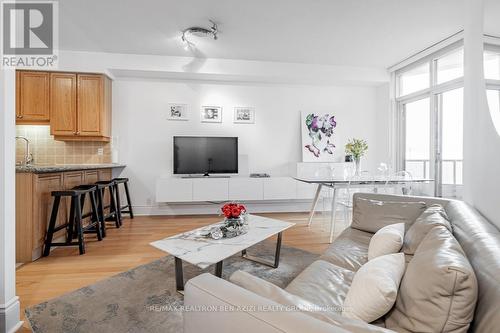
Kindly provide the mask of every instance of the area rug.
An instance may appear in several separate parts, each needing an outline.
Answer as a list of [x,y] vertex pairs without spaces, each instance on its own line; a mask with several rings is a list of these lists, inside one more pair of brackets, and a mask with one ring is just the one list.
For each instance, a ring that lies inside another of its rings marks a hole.
[[[182,332],[182,312],[177,310],[183,303],[183,296],[176,292],[175,287],[174,261],[172,256],[167,256],[153,262],[146,264],[62,296],[26,309],[26,315],[35,333],[48,333],[69,332],[73,333],[100,332]],[[231,257],[224,261],[223,278],[227,279],[235,270],[242,270],[258,276],[283,288],[307,266],[319,256],[293,247],[283,246],[281,250],[280,265],[275,269],[244,259],[237,255]],[[256,255],[270,260],[274,257],[275,244],[271,242],[264,242],[254,246],[248,250],[249,254]],[[206,271],[213,273],[214,267],[202,270],[185,262],[184,267],[185,281]]]

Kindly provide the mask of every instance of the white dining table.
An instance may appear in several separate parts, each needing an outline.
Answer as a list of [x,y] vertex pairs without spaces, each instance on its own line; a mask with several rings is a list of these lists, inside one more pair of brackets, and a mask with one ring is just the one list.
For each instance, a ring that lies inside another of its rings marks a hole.
[[377,193],[379,187],[388,187],[402,184],[419,183],[428,183],[434,181],[433,179],[425,178],[413,178],[402,176],[394,176],[390,177],[382,176],[361,176],[352,178],[344,177],[294,177],[295,180],[306,183],[317,185],[311,209],[309,215],[308,225],[310,226],[312,222],[317,204],[320,198],[321,191],[325,187],[333,189],[332,200],[332,207],[330,219],[330,225],[331,223],[329,243],[333,242],[334,231],[334,227],[337,205],[337,195],[339,189],[351,187],[355,188],[366,187],[373,188],[374,192]]

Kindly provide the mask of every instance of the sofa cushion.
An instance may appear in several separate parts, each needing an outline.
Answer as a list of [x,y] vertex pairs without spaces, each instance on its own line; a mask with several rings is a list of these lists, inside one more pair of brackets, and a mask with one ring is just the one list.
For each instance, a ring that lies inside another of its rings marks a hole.
[[341,313],[343,303],[354,276],[354,272],[340,267],[322,260],[318,260],[314,262],[298,275],[284,290],[301,297],[310,302],[319,306],[329,308],[332,312]]
[[366,199],[357,197],[354,201],[353,216],[351,227],[360,230],[373,233],[377,232],[378,230],[387,225],[399,223],[406,223],[406,230],[426,208],[426,204],[423,202],[401,202],[374,200]]
[[400,282],[405,270],[405,258],[403,253],[395,253],[377,257],[365,264],[356,272],[344,303],[342,315],[349,318],[361,320],[368,323],[375,321],[385,315],[393,306],[396,299]]
[[353,271],[357,271],[362,265],[368,261],[368,249],[371,238],[374,234],[348,227],[338,236],[320,258],[321,260],[325,260],[338,266]]
[[370,241],[368,251],[368,260],[371,260],[377,257],[385,255],[399,252],[402,246],[405,233],[405,223],[398,223],[383,227],[374,234]]
[[403,252],[409,255],[414,254],[420,243],[434,226],[441,225],[447,228],[452,233],[452,228],[447,215],[443,207],[437,203],[427,208],[416,220],[409,228],[405,234],[403,246]]
[[475,274],[459,243],[444,226],[436,226],[431,229],[418,248],[408,265],[402,280],[395,306],[386,319],[386,327],[399,331],[424,332],[466,332],[472,320],[477,297],[478,288]]

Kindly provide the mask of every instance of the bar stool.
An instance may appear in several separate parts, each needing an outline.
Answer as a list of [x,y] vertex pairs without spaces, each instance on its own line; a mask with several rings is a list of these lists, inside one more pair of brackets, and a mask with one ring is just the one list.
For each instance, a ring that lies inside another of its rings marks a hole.
[[[119,208],[120,219],[121,221],[121,214],[124,213],[130,214],[129,215],[132,220],[134,217],[133,210],[131,202],[128,184],[129,179],[127,178],[114,178],[113,180],[115,183],[116,200]],[[126,205],[122,206],[121,207],[121,203],[119,191],[119,184],[123,184],[124,186],[126,197],[127,202]]]
[[[115,183],[112,179],[108,181],[99,181],[95,183],[97,196],[97,201],[98,211],[102,221],[105,221],[102,225],[102,232],[105,237],[106,234],[106,221],[114,221],[116,228],[120,228],[122,224],[121,220],[121,216],[117,207],[115,191]],[[109,204],[105,204],[104,200],[107,188],[110,200]],[[108,209],[108,213],[104,213],[106,209]]]
[[[94,195],[95,190],[95,186],[83,186],[63,191],[54,191],[50,194],[54,197],[54,200],[46,238],[43,256],[48,256],[52,246],[79,246],[79,254],[85,254],[84,232],[89,230],[95,227],[95,232],[99,241],[102,240],[102,236],[101,231],[96,203]],[[65,224],[55,227],[59,211],[60,202],[62,197],[67,197],[71,198],[69,219]],[[91,204],[91,212],[85,215],[92,217],[89,226],[83,227],[83,209],[87,193],[89,195]],[[53,242],[54,233],[62,229],[66,229],[66,242]],[[79,241],[73,242],[74,237]]]
[[[71,189],[73,190],[92,190],[92,193],[89,192],[88,194],[91,199],[92,208],[90,212],[83,214],[83,211],[85,207],[85,199],[86,195],[81,196],[80,204],[82,212],[82,220],[91,217],[91,224],[82,229],[84,233],[97,233],[99,242],[105,235],[105,228],[103,227],[105,222],[102,215],[99,213],[98,196],[98,185],[88,184],[90,185],[79,185]],[[95,216],[93,215],[95,210]],[[99,239],[99,233],[101,237]]]

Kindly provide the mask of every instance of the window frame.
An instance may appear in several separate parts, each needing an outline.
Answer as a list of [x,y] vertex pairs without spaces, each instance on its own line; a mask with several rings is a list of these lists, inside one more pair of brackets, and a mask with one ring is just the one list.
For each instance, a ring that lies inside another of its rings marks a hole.
[[[464,47],[463,39],[461,39],[405,66],[394,71],[391,77],[394,97],[395,123],[395,163],[397,170],[404,170],[406,157],[405,148],[405,104],[427,98],[429,98],[430,108],[430,126],[431,134],[429,152],[430,150],[429,175],[426,176],[434,179],[434,191],[436,195],[441,196],[441,181],[440,177],[442,171],[438,169],[441,151],[441,139],[437,130],[441,123],[439,108],[441,103],[440,98],[442,93],[464,87],[464,76],[438,84],[437,81],[437,61],[441,58],[454,52]],[[429,87],[424,89],[400,96],[400,77],[403,73],[415,68],[419,67],[427,63],[429,66]]]
[[[485,42],[484,46],[484,50],[495,52],[500,54],[500,39],[498,38],[488,38]],[[500,93],[500,78],[499,80],[491,79],[485,79],[485,92],[486,94],[488,90],[494,90],[499,91],[499,95]],[[499,135],[500,135],[499,127],[498,129],[497,126],[499,126],[495,123],[495,119],[492,119],[493,124],[495,127]],[[492,110],[489,109],[489,104],[488,106],[488,110],[491,114]],[[496,118],[492,115],[491,116],[492,118]],[[497,118],[500,117],[500,116],[497,116]]]

